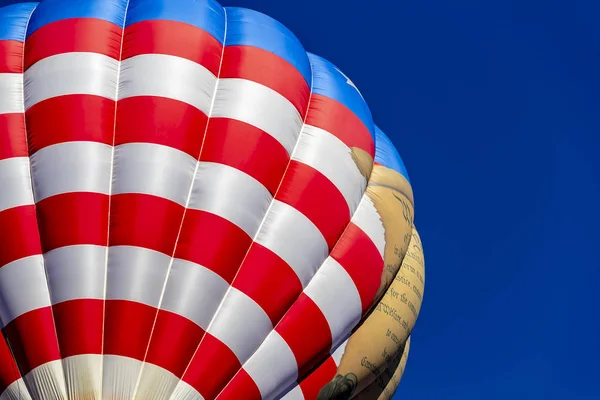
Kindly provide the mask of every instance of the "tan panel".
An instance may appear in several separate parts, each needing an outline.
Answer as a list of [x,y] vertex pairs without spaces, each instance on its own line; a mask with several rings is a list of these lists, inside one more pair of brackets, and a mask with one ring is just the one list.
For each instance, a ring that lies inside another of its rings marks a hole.
[[410,336],[405,343],[404,350],[396,355],[392,361],[381,375],[365,389],[352,398],[355,400],[391,400],[400,383],[402,377],[404,373],[406,366],[410,348]]
[[394,360],[401,360],[405,344],[415,324],[421,307],[424,288],[424,257],[420,238],[413,226],[414,205],[412,189],[407,180],[398,173],[382,166],[376,165],[373,169],[367,192],[381,218],[385,231],[385,266],[379,293],[384,293],[380,300],[375,302],[369,314],[349,339],[335,377],[320,392],[318,400],[350,398],[369,386],[391,366],[395,365]]

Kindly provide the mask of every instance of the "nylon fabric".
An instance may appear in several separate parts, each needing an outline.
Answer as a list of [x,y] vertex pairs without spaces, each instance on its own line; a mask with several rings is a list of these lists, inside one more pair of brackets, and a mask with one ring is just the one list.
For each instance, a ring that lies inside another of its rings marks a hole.
[[[0,399],[237,399],[314,398],[345,363],[346,340],[378,303],[398,269],[408,245],[400,240],[412,227],[414,201],[405,166],[389,138],[374,124],[368,105],[353,82],[340,69],[324,59],[307,52],[290,30],[258,11],[223,6],[212,0],[44,0],[0,6],[0,307]],[[381,188],[392,186],[400,193],[400,203],[391,205]]]

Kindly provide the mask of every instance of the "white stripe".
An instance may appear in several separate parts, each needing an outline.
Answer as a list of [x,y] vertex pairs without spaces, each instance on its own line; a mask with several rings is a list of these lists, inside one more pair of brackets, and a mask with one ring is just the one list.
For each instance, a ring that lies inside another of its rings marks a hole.
[[[346,348],[347,342],[352,333],[352,330],[346,332],[342,335],[336,338],[333,338],[332,343],[331,351],[330,353],[334,360],[337,366],[340,363]],[[353,325],[352,329],[356,328]]]
[[299,385],[295,385],[294,388],[287,393],[282,397],[281,396],[281,400],[305,400],[305,398],[301,389]]
[[36,202],[58,194],[78,192],[90,192],[108,194],[110,181],[110,167],[112,151],[111,146],[94,142],[66,142],[45,147],[31,156],[31,165],[34,187],[34,195]]
[[114,100],[117,88],[119,61],[102,54],[89,52],[71,52],[50,56],[37,62],[25,71],[24,76],[25,110],[40,102],[58,96],[74,94],[85,94],[99,96]]
[[161,308],[187,318],[206,330],[229,286],[227,282],[216,273],[200,265],[180,259],[174,259],[169,275]]
[[329,253],[327,242],[317,227],[305,216],[294,208],[282,202],[275,200],[266,217],[259,233],[255,241],[272,251],[280,257],[294,270],[303,286],[307,285]]
[[329,256],[305,290],[305,294],[311,298],[319,308],[325,317],[329,325],[331,331],[332,343],[336,344],[344,334],[348,332],[360,321],[362,310],[362,305],[359,293],[352,279],[340,264]]
[[143,363],[141,361],[127,357],[112,355],[103,355],[102,386],[102,399],[132,399],[134,391],[141,369]]
[[250,237],[254,236],[272,200],[272,195],[261,183],[247,174],[235,168],[223,164],[208,162],[200,162],[189,204],[190,209],[202,210],[219,216],[226,219],[244,230]]
[[372,241],[375,245],[383,258],[385,247],[385,229],[381,218],[373,202],[367,193],[365,193],[359,206],[351,221],[353,223],[361,229]]
[[109,247],[106,295],[106,300],[128,300],[145,304],[154,307],[158,306],[160,296],[170,261],[170,257],[162,253],[141,247],[125,246],[113,246]]
[[133,193],[146,194],[168,199],[185,207],[186,202],[196,165],[196,160],[187,154],[171,147],[147,143],[134,143],[115,146],[113,194]]
[[[100,397],[102,382],[102,355],[94,354],[86,354],[69,357],[63,359],[63,364],[66,380],[66,385],[69,399],[99,399]],[[50,394],[46,393],[47,397]]]
[[24,113],[23,87],[23,75],[15,73],[0,73],[0,114],[17,113]]
[[10,322],[21,315],[33,310],[51,306],[44,268],[43,259],[42,255],[35,255],[14,261],[0,268],[0,318],[5,327]]
[[22,378],[20,378],[13,382],[4,390],[0,396],[0,400],[32,400],[30,395]]
[[334,362],[336,366],[340,366],[341,360],[345,351],[348,339],[346,339],[341,343],[331,355]]
[[163,400],[171,398],[171,395],[175,389],[180,379],[169,371],[165,369],[150,363],[145,363],[143,368],[135,398],[137,399],[152,400]]
[[357,166],[352,157],[350,148],[338,138],[325,130],[309,125],[305,125],[293,158],[316,169],[328,178],[338,189],[345,199],[349,207],[351,215],[355,212],[358,206],[366,187],[367,181],[361,174]]
[[23,378],[30,394],[33,399],[47,399],[51,393],[51,399],[67,399],[67,395],[62,363],[60,359],[40,365],[24,376]]
[[52,301],[53,305],[64,301],[76,299],[104,299],[104,287],[106,247],[91,245],[77,245],[58,248],[46,253],[44,257]]
[[187,59],[170,55],[156,54],[143,54],[126,59],[122,62],[119,92],[119,100],[136,96],[157,96],[177,100],[193,106],[208,115],[213,94],[217,79],[212,73],[203,66]]
[[223,300],[222,305],[211,324],[208,330],[208,332],[229,347],[233,352],[241,363],[245,362],[258,347],[267,335],[273,328],[272,324],[269,318],[262,308],[253,300],[248,296],[232,286]]
[[11,208],[26,205],[30,205],[34,203],[31,182],[30,166],[28,157],[17,157],[0,160],[0,212]]
[[184,381],[180,380],[175,389],[175,390],[169,400],[204,400],[203,396],[198,392],[190,385]]
[[[295,383],[292,389],[281,397],[281,400],[304,400],[304,395],[298,383]],[[346,347],[348,339],[344,339],[339,346],[335,346],[335,351],[331,353],[331,357],[335,364],[335,365],[339,367],[340,363]]]
[[303,123],[302,117],[292,103],[279,93],[267,87],[252,81],[235,78],[219,79],[213,111],[211,117],[216,118],[222,117],[244,122],[260,129],[273,137],[291,154],[301,130]]
[[257,385],[261,393],[262,399],[269,399],[283,388],[287,387],[291,384],[298,378],[297,361],[292,351],[280,334],[273,330],[269,334],[261,346],[244,365],[244,369]]

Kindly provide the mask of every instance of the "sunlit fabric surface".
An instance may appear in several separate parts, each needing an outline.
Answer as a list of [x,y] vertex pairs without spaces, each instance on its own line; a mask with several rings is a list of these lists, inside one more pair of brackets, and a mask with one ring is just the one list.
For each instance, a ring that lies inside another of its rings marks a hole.
[[407,172],[393,144],[373,122],[367,103],[350,79],[328,61],[307,52],[289,30],[271,18],[244,8],[224,8],[213,0],[48,0],[0,6],[0,323],[4,336],[0,340],[0,399],[270,399],[293,395],[309,399],[297,384],[332,353],[333,360],[380,294],[386,247],[386,218],[367,193],[375,165],[396,173],[408,182]]

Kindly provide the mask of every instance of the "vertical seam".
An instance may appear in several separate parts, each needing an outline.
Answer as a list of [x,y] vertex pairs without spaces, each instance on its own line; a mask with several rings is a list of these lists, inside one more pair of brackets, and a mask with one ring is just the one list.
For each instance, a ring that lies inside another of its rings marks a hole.
[[111,220],[112,190],[114,168],[115,146],[116,137],[117,119],[118,101],[120,85],[120,78],[122,63],[122,55],[125,32],[125,28],[130,0],[126,0],[125,10],[124,11],[120,45],[119,54],[118,67],[115,92],[115,99],[113,126],[113,134],[111,152],[111,160],[109,180],[107,222],[107,232],[105,258],[104,281],[103,308],[103,319],[101,341],[102,339],[100,373],[100,398],[103,398],[104,376],[104,351],[105,335],[106,313],[106,302],[108,278],[108,271],[110,242]]
[[204,147],[212,113],[215,104],[220,78],[221,71],[223,63],[226,38],[227,36],[227,15],[226,10],[224,7],[224,35],[220,61],[213,91],[202,141],[195,168],[191,181],[180,225],[173,249],[172,255],[168,266],[165,278],[157,306],[156,313],[146,349],[142,366],[140,370],[133,394],[132,399],[135,400],[138,391],[151,342],[160,310],[163,302],[164,296],[174,261],[176,252],[182,229],[185,219],[193,191],[194,185],[201,162],[201,158]]
[[[23,115],[24,137],[26,145],[28,162],[30,175],[29,178],[34,209],[36,212],[36,227],[39,233],[39,222],[37,219],[37,207],[35,201],[35,197],[33,179],[33,172],[31,166],[31,162],[28,139],[26,115],[25,114],[25,49],[28,29],[32,15],[39,5],[39,2],[31,12],[28,17],[24,32],[22,51],[21,68],[21,74],[23,105]],[[31,398],[31,393],[29,389],[15,357],[13,349],[9,341],[8,336],[4,335],[7,344],[21,380],[23,381],[23,385],[18,384],[18,394],[21,399],[21,388],[24,387],[27,393]],[[50,294],[50,289],[42,247],[40,237],[40,248],[42,251],[42,260],[50,304],[50,308],[53,322],[55,335],[58,348],[58,339],[54,317],[52,303],[52,298]]]

